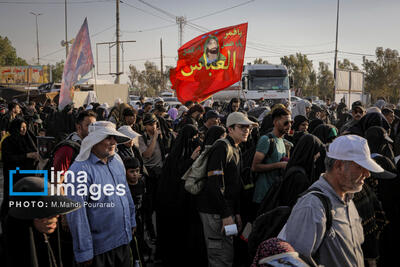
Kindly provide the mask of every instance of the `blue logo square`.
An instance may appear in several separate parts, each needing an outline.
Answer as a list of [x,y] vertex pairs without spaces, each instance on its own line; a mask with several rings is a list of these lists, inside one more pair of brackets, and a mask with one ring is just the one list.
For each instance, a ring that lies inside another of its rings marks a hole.
[[[9,175],[9,195],[12,196],[47,196],[48,194],[48,185],[47,187],[48,179],[48,171],[46,170],[20,170],[18,167],[14,170],[10,170]],[[18,172],[22,174],[30,174],[34,175],[41,174],[44,176],[44,192],[14,192],[13,189],[13,176]]]

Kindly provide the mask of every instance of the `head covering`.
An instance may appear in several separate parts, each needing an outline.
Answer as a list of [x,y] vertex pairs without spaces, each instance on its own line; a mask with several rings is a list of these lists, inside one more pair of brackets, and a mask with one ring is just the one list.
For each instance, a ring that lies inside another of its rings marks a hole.
[[380,173],[384,171],[375,161],[371,159],[371,155],[370,150],[368,146],[367,140],[362,137],[355,135],[345,135],[337,138],[331,143],[328,149],[327,156],[334,159],[340,160],[344,160],[353,161],[359,165],[372,172]]
[[242,112],[234,112],[228,115],[226,122],[226,126],[229,127],[236,124],[241,125],[257,125],[257,123],[253,122],[246,117]]
[[313,169],[315,165],[314,160],[315,155],[319,152],[322,153],[325,149],[324,145],[319,138],[311,134],[304,134],[299,140],[296,145],[292,153],[286,168],[287,170],[293,166],[300,166],[304,168],[306,172],[308,178],[310,179],[314,176],[313,173]]
[[211,108],[213,103],[213,101],[211,99],[209,99],[205,101],[203,105],[203,107],[206,107],[204,108],[209,107]]
[[336,127],[330,124],[322,124],[318,126],[317,126],[312,133],[312,134],[316,136],[321,140],[323,144],[328,144],[332,142],[338,135],[338,131]]
[[306,121],[309,122],[307,118],[305,116],[301,115],[296,115],[298,116],[294,117],[294,122],[292,126],[292,127],[294,131],[298,131],[299,127],[302,123]]
[[220,139],[221,135],[225,133],[226,131],[226,129],[224,127],[215,125],[211,127],[210,127],[207,132],[204,139],[204,146],[211,145],[217,140]]
[[[181,158],[187,159],[190,157],[193,152],[195,148],[194,146],[199,144],[195,144],[192,140],[193,137],[198,134],[198,129],[194,126],[190,124],[185,124],[178,133],[177,137],[173,145],[170,153],[168,157],[170,157],[179,162]],[[174,168],[177,166],[173,166]]]
[[394,160],[394,156],[392,153],[391,147],[387,144],[389,144],[393,143],[393,141],[388,135],[388,134],[384,128],[377,126],[373,126],[368,129],[365,133],[365,138],[367,139],[370,150],[372,154],[379,154],[388,157],[389,159]]
[[366,111],[367,114],[372,113],[381,113],[381,111],[378,107],[372,106],[374,107],[369,107]]
[[205,114],[204,118],[204,122],[205,122],[209,119],[214,118],[219,118],[220,116],[218,112],[214,110],[210,110]]
[[102,141],[110,135],[115,137],[117,144],[125,143],[131,139],[129,137],[117,131],[114,123],[107,121],[98,121],[89,125],[89,132],[88,136],[83,139],[79,153],[75,160],[78,161],[84,161],[88,159],[90,155],[92,147]]
[[380,109],[381,109],[386,105],[386,101],[382,99],[380,99],[376,101],[375,106],[379,108]]
[[[48,195],[38,196],[11,196],[9,201],[30,201],[43,202],[44,206],[40,207],[37,205],[26,207],[24,205],[20,206],[13,205],[9,210],[9,215],[15,218],[27,220],[38,218],[45,218],[68,213],[78,209],[81,207],[80,203],[61,195],[50,195],[50,186],[55,186],[48,183],[46,184]],[[18,181],[13,187],[13,192],[45,192],[44,179],[39,177],[25,177]],[[53,204],[57,202],[57,206]],[[57,190],[53,191],[57,193]]]
[[171,108],[169,109],[168,114],[171,118],[172,120],[176,120],[178,115],[178,111],[177,109],[173,107],[174,108]]
[[121,126],[118,130],[118,132],[119,132],[131,139],[133,139],[137,138],[141,135],[133,130],[131,126],[127,125],[123,125],[125,126]]
[[180,106],[178,110],[178,114],[177,118],[183,117],[182,116],[183,114],[189,110],[186,106],[182,105],[183,106]]
[[143,116],[143,125],[153,124],[153,123],[157,121],[157,119],[155,115],[151,113],[145,113]]
[[316,127],[322,124],[324,124],[324,122],[322,120],[318,119],[314,119],[309,123],[308,132],[312,133]]
[[291,261],[296,260],[300,265],[296,264],[296,265],[291,264],[290,266],[308,266],[301,259],[300,261],[299,255],[291,245],[285,241],[281,239],[275,237],[264,241],[258,246],[257,252],[253,260],[251,267],[258,267],[277,266],[281,265],[271,265],[267,262],[280,259],[282,257],[290,257]]
[[115,99],[114,105],[117,106],[123,103],[124,102],[120,99],[122,98],[119,98]]
[[362,109],[360,110],[365,111],[365,109],[362,103],[360,102],[362,101],[356,101],[352,103],[352,110],[355,110],[357,108]]
[[390,130],[390,126],[385,117],[380,113],[373,112],[375,113],[368,113],[364,116],[353,126],[349,129],[349,132],[360,136],[364,136],[365,132],[369,128],[373,126],[378,126],[382,127],[386,130]]

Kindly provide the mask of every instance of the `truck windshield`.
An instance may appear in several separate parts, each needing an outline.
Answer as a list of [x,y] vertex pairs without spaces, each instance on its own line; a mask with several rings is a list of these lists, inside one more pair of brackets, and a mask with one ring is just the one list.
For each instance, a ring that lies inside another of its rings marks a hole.
[[289,81],[288,77],[254,77],[251,81],[250,79],[250,84],[249,89],[252,90],[288,90],[289,88]]

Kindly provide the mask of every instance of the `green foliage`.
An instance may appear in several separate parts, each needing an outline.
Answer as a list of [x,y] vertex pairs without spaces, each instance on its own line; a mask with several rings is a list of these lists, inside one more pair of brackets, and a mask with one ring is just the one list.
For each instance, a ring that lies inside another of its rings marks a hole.
[[62,79],[63,72],[64,66],[64,60],[60,60],[62,61],[56,63],[56,65],[52,65],[52,77],[53,81],[57,83],[61,83]]
[[270,63],[266,60],[261,59],[263,58],[258,58],[254,60],[253,64],[268,64]]
[[303,95],[311,95],[317,93],[316,80],[316,74],[313,67],[312,61],[307,58],[307,55],[303,55],[300,53],[296,53],[296,55],[285,56],[281,58],[281,63],[287,67],[290,75],[293,81],[293,88],[303,88]]
[[[136,66],[131,65],[129,66],[130,70],[130,74],[129,76],[131,89],[141,95],[150,96],[154,96],[159,95],[162,89],[162,80],[161,71],[157,68],[156,64],[152,62],[146,61],[144,65],[145,65],[145,70],[141,71],[137,70]],[[169,70],[165,72],[169,73]]]
[[371,93],[371,98],[375,100],[379,97],[385,97],[388,101],[392,103],[396,103],[399,99],[400,89],[400,63],[399,54],[397,50],[393,50],[388,48],[384,50],[382,47],[378,47],[375,52],[376,54],[376,61],[368,60],[364,57],[363,60],[363,65],[365,72],[365,91]]
[[323,62],[319,62],[318,77],[317,75],[318,80],[317,87],[318,85],[319,97],[322,99],[330,98],[333,99],[334,87],[334,77],[333,73],[329,69],[329,67],[327,63]]
[[359,69],[359,67],[355,64],[351,62],[347,59],[343,59],[343,61],[338,60],[338,67],[339,69],[350,70],[358,71]]
[[28,65],[26,61],[23,59],[17,56],[16,50],[12,45],[10,41],[7,37],[4,37],[0,36],[0,66],[23,66]]

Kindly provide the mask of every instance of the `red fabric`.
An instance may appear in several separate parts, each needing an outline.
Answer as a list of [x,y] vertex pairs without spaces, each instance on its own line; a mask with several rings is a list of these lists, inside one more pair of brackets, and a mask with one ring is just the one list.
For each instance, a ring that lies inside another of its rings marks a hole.
[[[248,23],[242,24],[215,30],[199,36],[183,45],[178,51],[178,60],[176,69],[170,69],[170,80],[180,102],[193,101],[200,102],[206,99],[215,93],[228,87],[241,79],[246,43]],[[213,37],[218,39],[218,49],[220,56],[217,62],[206,64],[207,53],[205,47],[207,41]]]
[[68,146],[63,146],[57,150],[54,156],[54,170],[57,171],[67,171],[71,165],[74,152],[73,148],[72,148]]

